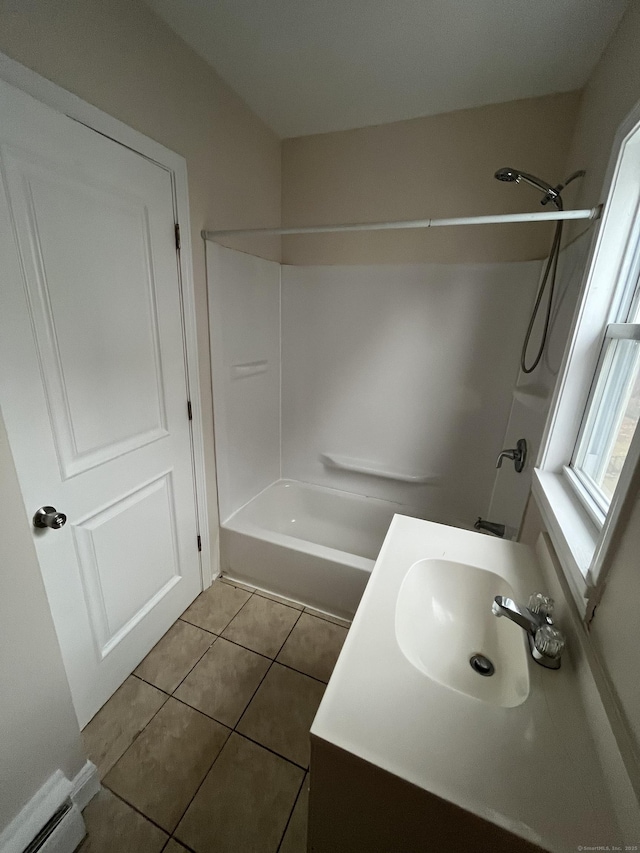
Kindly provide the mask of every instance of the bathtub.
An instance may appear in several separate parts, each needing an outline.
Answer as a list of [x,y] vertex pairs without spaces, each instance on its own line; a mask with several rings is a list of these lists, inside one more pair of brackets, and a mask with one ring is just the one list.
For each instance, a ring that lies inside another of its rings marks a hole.
[[[221,567],[223,575],[339,617],[352,619],[361,598],[394,514],[417,515],[405,506],[382,500],[290,480],[279,480],[271,485],[226,520],[221,527]],[[449,521],[452,525],[462,527],[467,525]]]

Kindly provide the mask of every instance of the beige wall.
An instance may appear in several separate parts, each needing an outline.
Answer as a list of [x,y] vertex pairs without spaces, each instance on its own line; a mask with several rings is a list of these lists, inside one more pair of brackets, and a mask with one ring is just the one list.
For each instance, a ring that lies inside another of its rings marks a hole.
[[640,569],[638,558],[640,551],[640,476],[637,476],[633,493],[628,500],[626,522],[612,560],[612,567],[602,600],[595,613],[590,632],[593,644],[606,672],[625,721],[636,747],[636,760],[640,768],[640,646],[636,629],[639,623],[638,608],[640,601]]
[[[501,184],[492,177],[497,168],[508,165],[537,174],[551,181],[561,181],[579,102],[579,93],[575,92],[488,106],[373,127],[284,140],[282,150],[282,203],[283,225],[301,225],[396,220],[541,210],[536,194],[530,187]],[[538,259],[548,254],[552,225],[521,224],[408,231],[283,237],[283,260],[292,264],[326,263],[483,262]]]
[[0,505],[2,509],[2,531],[0,545],[0,833],[51,774],[60,769],[71,779],[78,773],[85,761],[80,741],[80,734],[28,523],[19,495],[17,478],[3,423],[0,417]]
[[577,189],[575,199],[577,206],[593,206],[604,200],[603,182],[615,135],[619,126],[640,98],[640,1],[632,0],[628,10],[590,78],[584,90],[577,118],[575,131],[566,165],[567,172],[583,168],[587,170],[585,178],[576,185]]
[[[208,229],[278,225],[280,221],[280,141],[246,106],[237,95],[158,18],[139,0],[31,0],[2,4],[0,15],[0,50],[92,104],[185,157],[188,169],[204,422],[211,538],[216,552],[218,535],[204,248],[199,231]],[[279,260],[279,240],[263,240],[233,244],[271,259]]]
[[[31,0],[2,4],[0,15],[0,50],[20,62],[187,158],[188,167],[194,264],[212,541],[217,552],[217,520],[204,252],[200,229],[280,224],[280,141],[200,59],[138,0]],[[2,785],[0,800],[0,831],[57,767],[73,776],[84,761],[78,739],[78,729],[22,502],[5,440],[0,447],[0,496],[4,519],[0,559],[2,575],[0,677],[0,762]],[[279,241],[265,241],[237,246],[279,260]]]
[[[584,91],[568,161],[567,171],[577,168],[586,168],[587,176],[576,198],[577,204],[590,206],[603,200],[602,185],[617,128],[640,98],[640,64],[638,60],[640,41],[640,3],[633,1],[595,69]],[[616,549],[613,554],[611,573],[601,602],[595,614],[590,633],[593,645],[619,702],[621,713],[636,744],[640,764],[640,656],[635,628],[638,622],[637,609],[640,598],[640,569],[637,562],[640,549],[640,472],[637,472],[618,533]],[[529,507],[523,527],[529,542],[534,540],[542,525],[534,507]]]

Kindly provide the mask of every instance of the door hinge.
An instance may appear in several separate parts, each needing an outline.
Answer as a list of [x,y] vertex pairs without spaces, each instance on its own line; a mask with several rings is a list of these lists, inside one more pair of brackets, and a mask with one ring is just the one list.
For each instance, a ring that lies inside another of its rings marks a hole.
[[197,537],[197,541],[198,551],[201,552],[202,548],[201,536],[199,534]]
[[175,238],[176,250],[180,250],[181,249],[180,226],[178,223],[175,223]]
[[187,408],[188,418],[191,422],[193,417],[192,412],[192,405],[190,400],[188,400],[187,403]]

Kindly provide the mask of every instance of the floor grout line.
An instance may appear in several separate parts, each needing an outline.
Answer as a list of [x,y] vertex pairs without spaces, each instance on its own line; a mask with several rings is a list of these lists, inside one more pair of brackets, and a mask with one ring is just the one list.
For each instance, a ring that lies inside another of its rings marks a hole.
[[219,636],[220,635],[208,629],[204,628],[200,625],[198,625],[194,622],[189,621],[185,616],[186,611],[177,619],[193,627],[199,628],[207,633],[212,634],[215,636]]
[[176,692],[188,677],[203,659],[205,656],[213,647],[220,638],[219,635],[215,635],[215,638],[208,647],[192,666],[174,689],[171,694],[175,699],[175,694]]
[[102,786],[111,794],[138,814],[142,816],[146,820],[159,829],[168,836],[167,843],[170,839],[172,833],[167,830],[151,818],[144,813],[137,807],[107,785],[102,782]]
[[[237,729],[243,717],[272,667],[277,661],[272,660],[260,682],[252,694],[236,723],[233,727],[208,713],[192,705],[188,702],[175,695],[165,694],[167,698],[171,698],[190,709],[195,711],[215,723],[229,730],[229,737],[231,733],[235,733],[288,762],[300,769],[308,773],[308,768],[301,765],[296,762]],[[292,669],[289,666],[283,668]],[[303,672],[298,674],[306,675]],[[326,682],[318,682],[324,684]],[[297,672],[297,670],[291,670]]]
[[280,759],[291,765],[305,774],[308,772],[309,768],[302,765],[285,756],[271,748],[266,746],[248,735],[235,729],[234,729],[232,733],[250,742]]
[[[220,635],[215,635],[216,639],[220,639],[230,643],[272,662],[278,663],[280,665],[298,673],[306,676],[326,685],[328,684],[328,680],[323,679],[308,673],[291,665],[277,659],[277,658],[296,625],[299,620],[296,620],[296,622],[282,645],[278,650],[276,657],[273,658],[263,653],[244,645],[236,640]],[[161,690],[158,686],[137,675],[135,676],[139,678],[157,689]],[[214,643],[212,643],[199,660],[198,663],[206,653],[213,647]],[[303,612],[300,612],[300,616],[302,616]]]
[[292,808],[285,826],[283,830],[282,834],[276,853],[280,852],[285,837],[290,824],[292,820],[293,814],[303,790],[306,781],[307,775],[309,771],[307,770],[304,775],[299,788],[298,793],[294,801]]
[[[288,609],[294,610],[298,615],[287,635],[275,654],[274,657],[258,651],[243,644],[238,641],[225,636],[224,633],[234,620],[249,602],[249,599],[248,599],[220,633],[215,635],[217,638],[225,640],[263,657],[272,661],[276,661],[278,656],[286,643],[297,624],[300,618],[304,613],[305,611],[297,610],[299,609],[291,607]],[[250,595],[250,598],[256,595],[264,600],[268,600],[275,604],[279,604],[281,602],[276,602],[269,599],[265,599],[256,592],[256,593]],[[208,631],[208,629],[203,628],[201,629],[213,634],[215,632]],[[202,627],[193,623],[187,623],[197,627]],[[208,650],[213,646],[213,642]],[[295,669],[294,667],[290,667],[288,668]],[[314,614],[306,614],[310,616]],[[323,679],[315,679],[320,681]],[[282,606],[288,606],[287,604]],[[184,617],[178,617],[181,619]]]
[[[216,635],[211,632],[206,633],[211,633],[214,638],[206,649],[201,654],[193,665],[186,674],[181,680],[171,693],[170,693],[152,682],[151,682],[136,674],[135,671],[131,674],[137,678],[154,687],[164,693],[170,696],[174,696],[175,692],[207,653],[212,647],[215,643],[218,638],[219,640],[219,635]],[[152,650],[149,654],[153,653],[153,648]],[[199,627],[198,625],[193,627]],[[166,632],[164,636],[169,632]]]
[[248,598],[226,624],[222,630],[219,635],[221,636],[226,629],[228,628],[231,623],[247,605],[256,593],[248,593]]
[[239,647],[243,649],[251,652],[265,659],[270,661],[274,661],[275,659],[263,653],[244,645],[235,640],[222,636],[218,638]]
[[102,786],[108,790],[115,796],[167,834],[172,837],[180,822],[186,813],[202,784],[208,775],[218,757],[224,748],[231,734],[234,730],[224,724],[185,702],[170,694],[161,691],[168,697],[163,704],[143,728],[136,735],[131,743],[115,763],[111,769],[113,769],[133,745],[139,736],[143,733],[154,718],[165,705],[169,698],[172,698],[189,708],[226,729],[228,733],[226,738],[203,777],[201,781],[185,809],[180,816],[173,830],[170,832],[164,828],[121,795],[111,788],[105,782],[104,778],[100,780]]
[[[164,690],[153,683],[134,673],[129,676],[135,678],[152,687],[159,691],[169,698],[173,695]],[[140,730],[143,731],[144,729]]]
[[197,708],[196,708],[186,701],[177,696],[173,696],[173,698],[178,702],[193,710],[195,710],[217,724],[218,724],[229,730],[230,733],[234,732],[235,728],[213,716]]
[[[186,807],[180,816],[170,836],[174,837],[175,833],[194,800],[215,764],[228,742],[234,730],[230,730],[224,742],[220,748],[193,794]],[[178,838],[177,840],[182,844],[182,841]]]
[[303,676],[311,679],[319,683],[324,685],[325,687],[328,685],[328,681],[309,674],[289,664],[284,663],[276,659],[273,662],[283,667]]
[[[266,677],[269,672],[276,661],[275,660],[264,655],[260,655],[271,662],[270,664],[255,690],[251,696],[244,709],[233,728],[232,728],[211,716],[202,711],[194,707],[173,694],[169,694],[159,688],[155,687],[168,697],[167,698],[161,707],[164,707],[168,698],[172,698],[177,701],[189,708],[196,711],[217,724],[225,727],[229,732],[226,739],[225,739],[224,743],[212,762],[185,809],[180,816],[178,822],[171,835],[173,838],[173,834],[178,827],[192,803],[205,780],[211,771],[219,756],[222,752],[228,741],[232,733],[236,733],[239,737],[243,737],[247,740],[255,744],[261,748],[286,761],[290,764],[303,771],[305,775],[309,768],[305,768],[295,762],[291,760],[247,736],[238,731],[237,732],[237,727],[240,723],[249,706],[255,697],[255,696]],[[286,637],[277,652],[278,655],[282,648],[288,639],[299,619],[303,611],[295,611],[299,614],[292,626]],[[213,646],[218,639],[220,639],[220,635],[216,635],[216,638],[194,665],[189,672],[191,672],[204,656]],[[228,626],[248,602],[252,596],[251,594],[250,596],[240,609],[229,622],[225,627],[225,631]],[[138,734],[138,736],[144,731],[151,721],[151,719],[145,726]],[[133,740],[131,745],[129,745],[121,757],[122,758],[133,744]],[[238,643],[233,643],[242,648],[246,649],[246,647]],[[142,681],[147,682],[139,676],[134,676]],[[142,812],[139,813],[146,817]],[[179,683],[182,684],[184,679]],[[181,843],[180,839],[176,839]],[[178,685],[177,690],[180,685]],[[255,652],[253,653],[260,654]],[[126,800],[123,801],[127,802]],[[295,808],[295,801],[294,806]],[[304,776],[303,779],[304,782]]]
[[[216,640],[223,640],[259,656],[264,659],[302,675],[307,677],[327,686],[329,681],[312,675],[287,663],[282,662],[275,657],[271,657],[255,650],[235,640],[215,634]],[[169,693],[152,682],[135,673],[131,674],[136,678],[153,687],[168,696],[179,699],[175,694],[179,688],[208,652],[212,649],[215,644],[215,639],[180,682],[173,693]],[[292,628],[276,654],[279,655],[298,621],[297,619]],[[205,712],[201,712],[218,722],[217,718],[212,717]],[[179,700],[191,707],[190,703]],[[252,700],[255,693],[251,697]]]
[[[264,675],[245,707],[234,727],[234,732],[241,721],[248,709],[265,679],[276,661],[275,656],[271,661],[271,663]],[[300,615],[298,617],[295,621],[282,644],[276,654],[276,658],[289,638],[297,623],[299,621]]]
[[221,634],[218,634],[206,628],[204,628],[200,625],[196,625],[194,622],[190,622],[184,618],[184,614],[179,617],[177,621],[181,621],[191,627],[194,627],[208,634],[209,634],[215,638],[219,638]]
[[218,719],[194,706],[179,697],[172,694],[166,694],[167,698],[171,698],[183,705],[212,721],[228,730],[231,732],[235,730],[232,727]]
[[[178,837],[174,835],[184,817],[191,806],[201,788],[230,739],[232,734],[235,734],[239,737],[243,738],[279,758],[285,761],[298,769],[303,771],[303,778],[302,783],[304,783],[308,769],[301,766],[291,760],[268,748],[249,737],[236,730],[236,728],[230,729],[227,725],[225,728],[229,729],[229,733],[222,746],[216,755],[200,783],[199,784],[189,802],[180,816],[177,823],[172,832],[170,837],[176,839],[176,841],[184,846],[188,846]],[[210,719],[219,724],[225,725],[221,723],[203,712],[198,713],[202,713]],[[292,808],[292,812],[297,800],[297,796]],[[182,702],[189,707],[193,707],[186,703]],[[142,812],[139,813],[146,817]],[[241,721],[239,719],[236,725]],[[190,850],[193,848],[186,848]],[[181,701],[178,698],[177,701]],[[291,814],[289,818],[290,821]]]
[[[130,743],[101,779],[101,784],[104,778],[111,772],[126,753],[141,735],[165,705],[171,695],[149,683],[150,682],[143,682],[153,687],[166,697],[164,701],[139,731],[135,733]],[[137,680],[145,681],[132,673],[129,677],[139,678]]]
[[[346,620],[339,617],[333,617],[329,614],[324,614],[304,605],[301,609],[283,601],[276,601],[267,594],[258,590],[251,592],[236,586],[232,587],[241,590],[239,591],[247,592],[249,596],[247,600],[218,634],[193,622],[185,618],[186,610],[177,618],[193,626],[205,631],[221,636],[235,618],[248,603],[251,598],[255,596],[289,608],[299,613],[299,615],[305,614],[313,618],[319,619],[323,621],[349,631],[353,621]],[[228,586],[233,586],[233,583],[220,579],[216,579]],[[342,624],[335,621],[336,619],[341,620]]]
[[[226,729],[228,733],[226,738],[207,770],[177,822],[172,832],[168,832],[138,808],[113,790],[101,779],[103,787],[145,819],[168,835],[164,850],[172,838],[190,850],[180,839],[175,837],[175,832],[229,740],[234,733],[284,761],[303,772],[301,784],[292,806],[278,846],[278,851],[281,846],[306,780],[309,769],[288,758],[238,730],[238,727],[269,673],[275,664],[307,677],[326,686],[328,682],[318,678],[277,660],[278,656],[284,647],[303,614],[322,619],[324,617],[263,596],[257,590],[248,594],[248,598],[226,624],[220,633],[213,632],[184,618],[184,613],[177,619],[200,629],[213,636],[212,642],[198,658],[176,687],[174,691],[170,693],[138,675],[131,672],[131,676],[156,689],[166,697],[162,704],[140,730],[135,734],[130,743],[105,775],[115,767],[166,704],[170,697]],[[262,678],[246,704],[235,725],[231,727],[176,696],[175,693],[220,638],[241,648],[254,653],[270,662]],[[255,595],[276,604],[281,604],[296,612],[297,616],[286,636],[273,658],[237,642],[221,635]],[[322,620],[332,624],[330,620]]]
[[[239,732],[234,727],[230,732],[223,745],[215,757],[212,763],[180,817],[170,837],[191,851],[194,849],[184,843],[175,833],[184,817],[192,804],[205,781],[228,742],[232,734],[234,734],[254,744],[260,748],[285,761],[303,772],[303,776],[300,788],[298,794],[295,799],[286,826],[288,826],[299,795],[309,770],[261,744],[249,737]],[[139,813],[146,817],[141,811]]]
[[[190,853],[197,853],[196,849],[191,847],[183,841],[178,838],[173,834],[172,834],[167,842],[167,846],[171,840],[173,840],[182,847]],[[161,852],[164,853],[164,851]],[[166,851],[166,846],[165,849]]]
[[302,612],[298,612],[298,616],[292,626],[286,637],[280,646],[278,650],[273,659],[274,663],[276,661],[278,656],[289,639],[299,621],[301,616],[302,616]]
[[[104,787],[152,823],[160,828],[163,832],[167,833],[168,831],[155,822],[155,821],[111,788],[105,782],[106,777],[126,754],[166,704],[169,698],[179,702],[187,707],[228,730],[229,733],[219,751],[212,762],[197,789],[198,790],[205,779],[230,736],[233,729],[208,715],[194,707],[150,683],[138,676],[132,673],[130,677],[133,677],[153,687],[163,694],[166,698],[162,704],[139,732],[137,732],[130,743],[110,769],[100,781],[102,786]],[[173,831],[176,829],[180,821],[186,812],[186,809],[181,815]],[[187,810],[190,805],[193,799],[188,803]],[[172,837],[173,832],[169,832],[169,836]]]
[[[245,590],[239,590],[248,593],[248,598],[226,623],[220,632],[215,635],[217,636],[221,636],[223,632],[244,608],[253,596],[256,593],[249,593]],[[192,625],[208,632],[209,633],[217,633],[189,621],[188,619],[184,618],[189,608],[187,608],[178,618]],[[207,589],[211,589],[215,584],[215,580],[213,585]],[[198,596],[194,601],[197,600]]]
[[185,844],[172,834],[168,840],[165,846],[160,853],[165,853],[168,849],[169,844],[173,841],[180,846],[181,851],[183,849],[189,853],[197,853],[197,851]]

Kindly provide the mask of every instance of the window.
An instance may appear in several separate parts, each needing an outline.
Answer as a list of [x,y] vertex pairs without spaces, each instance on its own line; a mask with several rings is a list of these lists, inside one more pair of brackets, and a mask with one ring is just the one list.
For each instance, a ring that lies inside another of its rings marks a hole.
[[610,563],[608,553],[632,476],[640,461],[640,430],[635,429],[640,418],[640,108],[639,104],[618,131],[606,180],[607,199],[587,264],[574,325],[557,385],[533,479],[532,492],[579,609],[588,620],[599,599]]
[[570,464],[571,472],[579,482],[578,493],[598,527],[603,526],[631,446],[640,414],[640,309],[638,303],[638,277],[633,275],[634,287],[619,288],[630,292],[621,301],[615,322],[607,325],[599,361],[575,450]]

